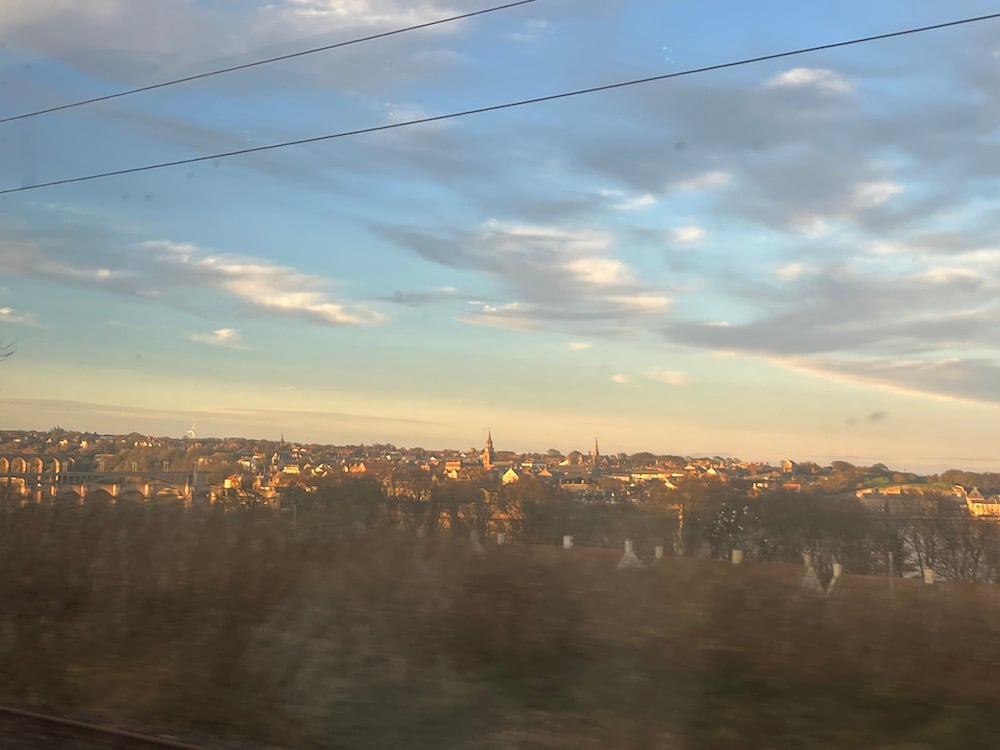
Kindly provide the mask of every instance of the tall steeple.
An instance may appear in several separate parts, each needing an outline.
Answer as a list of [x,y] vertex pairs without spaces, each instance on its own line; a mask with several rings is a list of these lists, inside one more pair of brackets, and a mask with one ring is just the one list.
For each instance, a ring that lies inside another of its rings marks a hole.
[[491,432],[489,430],[485,448],[484,448],[482,455],[482,461],[484,468],[491,469],[495,459],[495,455]]
[[594,446],[591,455],[591,463],[596,467],[599,461],[600,454],[599,453],[598,440],[595,435]]

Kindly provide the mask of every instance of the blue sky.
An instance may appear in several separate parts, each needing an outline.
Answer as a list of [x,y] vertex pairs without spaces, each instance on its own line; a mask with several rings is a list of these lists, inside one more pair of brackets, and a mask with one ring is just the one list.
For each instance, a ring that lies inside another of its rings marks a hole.
[[[338,443],[389,441],[408,446],[470,446],[492,428],[498,448],[584,448],[598,434],[604,450],[726,454],[749,458],[843,458],[920,469],[1000,466],[994,436],[1000,400],[1000,215],[995,207],[1000,174],[1000,21],[964,27],[523,108],[219,161],[0,196],[0,340],[16,340],[18,353],[0,369],[0,420],[5,428],[63,427],[180,435],[195,421],[199,434],[263,436]],[[986,2],[676,2],[540,0],[528,6],[253,70],[0,125],[0,188],[394,122],[991,12]],[[489,6],[462,0],[216,0],[9,0],[0,7],[0,117]]]

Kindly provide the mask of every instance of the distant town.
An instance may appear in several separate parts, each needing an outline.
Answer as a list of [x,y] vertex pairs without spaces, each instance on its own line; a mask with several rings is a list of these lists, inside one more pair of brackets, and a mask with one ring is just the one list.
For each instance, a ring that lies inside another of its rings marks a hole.
[[507,487],[521,483],[543,486],[584,503],[639,503],[696,484],[724,488],[728,497],[750,498],[773,492],[852,498],[871,511],[905,506],[907,498],[946,497],[955,511],[979,518],[1000,518],[1000,474],[969,472],[955,469],[931,476],[893,470],[883,464],[860,466],[837,460],[828,465],[784,459],[779,465],[719,456],[656,455],[650,452],[603,454],[597,437],[587,451],[519,453],[496,448],[491,432],[486,435],[482,447],[431,449],[397,447],[391,444],[331,445],[238,438],[199,438],[191,431],[183,438],[101,434],[53,428],[47,431],[0,431],[0,480],[8,494],[42,498],[87,499],[130,496],[145,500],[174,498],[189,501],[260,502],[279,506],[291,490],[314,489],[320,483],[340,479],[364,479],[378,483],[385,492],[397,497],[419,498],[431,487],[452,482]]

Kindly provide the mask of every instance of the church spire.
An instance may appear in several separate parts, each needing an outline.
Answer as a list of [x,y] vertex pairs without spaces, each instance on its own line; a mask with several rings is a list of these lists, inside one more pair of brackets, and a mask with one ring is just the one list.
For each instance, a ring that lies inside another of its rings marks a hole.
[[598,440],[595,435],[594,444],[591,456],[592,462],[595,467],[597,465],[600,457],[599,451]]
[[485,447],[482,454],[482,461],[484,468],[491,469],[495,459],[495,455],[491,432],[492,431],[488,431],[488,435]]

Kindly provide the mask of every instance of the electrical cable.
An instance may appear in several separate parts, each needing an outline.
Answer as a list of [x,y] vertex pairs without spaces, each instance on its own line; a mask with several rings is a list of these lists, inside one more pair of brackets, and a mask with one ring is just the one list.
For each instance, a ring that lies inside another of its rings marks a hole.
[[114,99],[220,75],[323,52],[450,23],[538,2],[538,0],[519,0],[509,3],[419,24],[349,40],[213,70],[100,96],[67,103],[17,115],[0,117],[0,124],[16,121]]
[[1000,18],[1000,13],[986,15],[902,30],[764,55],[641,78],[601,85],[432,116],[251,147],[224,152],[107,171],[0,190],[0,195],[4,195],[172,167],[222,159],[378,132],[459,118],[645,84],[725,69],[905,36]]

